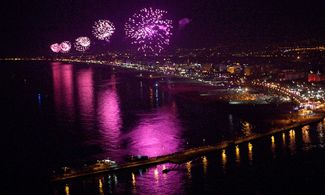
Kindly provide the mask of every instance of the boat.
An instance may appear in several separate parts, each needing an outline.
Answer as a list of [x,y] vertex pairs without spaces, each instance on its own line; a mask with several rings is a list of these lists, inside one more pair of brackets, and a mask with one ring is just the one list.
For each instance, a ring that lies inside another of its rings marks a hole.
[[167,169],[163,169],[162,172],[163,173],[167,173],[172,170],[165,168]]

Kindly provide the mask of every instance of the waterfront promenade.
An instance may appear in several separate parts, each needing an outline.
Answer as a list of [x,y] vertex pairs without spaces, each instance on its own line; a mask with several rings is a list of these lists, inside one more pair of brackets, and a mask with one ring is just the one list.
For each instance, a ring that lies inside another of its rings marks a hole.
[[260,134],[254,134],[250,136],[243,137],[237,138],[233,140],[228,140],[214,145],[210,145],[193,148],[188,149],[178,152],[166,155],[155,157],[150,158],[147,160],[143,160],[135,162],[128,162],[115,167],[105,167],[101,169],[88,170],[84,171],[72,171],[71,173],[53,177],[51,182],[61,182],[65,181],[98,174],[116,172],[124,170],[131,169],[139,168],[158,164],[167,163],[181,164],[192,159],[203,155],[209,153],[235,146],[239,144],[247,143],[252,141],[271,136],[278,133],[287,131],[324,120],[324,113],[319,113],[306,119],[306,118],[300,120],[293,124],[286,126],[282,128],[272,129],[266,133]]

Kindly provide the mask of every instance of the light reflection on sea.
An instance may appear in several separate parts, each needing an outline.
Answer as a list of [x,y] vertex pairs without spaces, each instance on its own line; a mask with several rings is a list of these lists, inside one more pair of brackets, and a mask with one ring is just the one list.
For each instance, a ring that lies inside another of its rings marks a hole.
[[[238,107],[236,109],[216,103],[209,103],[192,98],[191,87],[182,87],[183,83],[178,81],[178,90],[176,90],[175,78],[160,78],[136,77],[137,73],[100,66],[91,66],[83,64],[51,63],[27,64],[10,64],[3,71],[8,77],[10,86],[6,86],[7,91],[1,96],[8,96],[9,104],[3,104],[8,117],[8,125],[3,128],[3,140],[8,167],[4,175],[15,176],[11,183],[28,186],[36,193],[44,185],[35,185],[35,180],[42,184],[45,175],[51,172],[52,168],[80,165],[103,158],[109,158],[119,163],[124,162],[127,155],[138,155],[156,156],[166,154],[187,148],[217,143],[226,139],[253,134],[264,130],[258,129],[259,119],[244,117],[250,116],[252,111],[257,110],[259,116],[267,113],[264,109],[249,109]],[[318,182],[312,176],[325,172],[319,164],[322,160],[324,143],[324,122],[280,133],[261,140],[242,144],[196,158],[182,164],[165,164],[117,173],[99,175],[52,186],[51,191],[55,194],[146,194],[210,194],[225,193],[230,194],[267,192],[272,189],[276,193],[281,192],[291,185],[304,187]],[[161,171],[166,168],[171,169],[167,174]],[[294,180],[300,177],[304,179]]]

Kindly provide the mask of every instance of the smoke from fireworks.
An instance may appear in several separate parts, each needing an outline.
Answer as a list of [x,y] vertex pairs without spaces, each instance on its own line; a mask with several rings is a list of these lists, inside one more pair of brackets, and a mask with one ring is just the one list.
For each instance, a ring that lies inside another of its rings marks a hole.
[[89,49],[91,42],[89,38],[87,37],[79,37],[75,40],[75,44],[74,45],[76,50],[79,51],[83,52]]
[[173,27],[172,24],[172,20],[165,19],[165,15],[167,12],[163,10],[156,9],[150,8],[145,8],[134,14],[131,18],[129,18],[125,25],[126,36],[132,40],[132,44],[136,45],[138,47],[138,51],[141,51],[145,53],[150,53],[157,54],[161,52],[164,48],[164,46],[169,45],[170,41],[170,36],[172,35],[171,31]]
[[51,48],[52,52],[56,53],[60,52],[61,48],[59,44],[57,43],[52,44],[50,46],[50,50]]
[[60,46],[60,51],[63,53],[68,53],[70,51],[71,47],[71,43],[69,41],[65,41],[61,43]]
[[189,18],[183,18],[181,19],[180,19],[178,23],[179,25],[179,29],[182,29],[186,27],[191,21]]
[[114,27],[113,23],[108,20],[99,20],[94,24],[92,33],[97,39],[102,40],[109,41],[110,38],[115,31],[115,27]]

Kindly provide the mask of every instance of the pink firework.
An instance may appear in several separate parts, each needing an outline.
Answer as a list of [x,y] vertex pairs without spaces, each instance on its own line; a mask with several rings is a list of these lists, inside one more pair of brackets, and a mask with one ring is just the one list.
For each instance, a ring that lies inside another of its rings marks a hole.
[[76,50],[79,51],[83,52],[89,49],[91,42],[89,38],[87,37],[79,37],[75,40],[75,44],[74,45]]
[[56,53],[60,52],[61,49],[59,44],[57,43],[52,44],[50,46],[50,50],[51,48],[52,52]]
[[172,33],[171,31],[173,27],[172,24],[172,20],[166,19],[165,18],[167,11],[162,10],[158,9],[148,8],[145,8],[134,14],[131,18],[129,18],[125,25],[126,36],[132,40],[132,44],[136,45],[138,47],[138,51],[141,51],[145,53],[150,53],[157,54],[161,52],[164,48],[164,46],[169,45]]
[[71,49],[71,43],[69,41],[65,41],[61,43],[60,46],[60,51],[63,53],[68,53]]
[[114,27],[113,23],[108,20],[99,20],[94,24],[92,33],[97,39],[102,40],[109,41],[112,35],[115,31],[115,27]]

